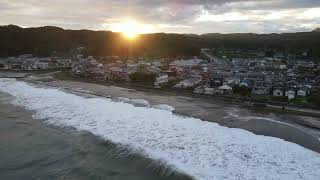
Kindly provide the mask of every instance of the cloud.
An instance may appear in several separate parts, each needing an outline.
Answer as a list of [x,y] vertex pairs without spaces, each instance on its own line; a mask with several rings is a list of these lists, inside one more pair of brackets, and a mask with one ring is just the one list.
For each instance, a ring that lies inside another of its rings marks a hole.
[[51,0],[44,0],[40,1],[36,0],[1,0],[0,5],[0,24],[15,24],[28,27],[49,25],[72,29],[102,29],[108,27],[112,24],[119,23],[128,19],[134,19],[148,26],[152,26],[155,32],[203,33],[216,32],[226,33],[229,32],[277,32],[308,31],[320,24],[320,0],[116,0]]

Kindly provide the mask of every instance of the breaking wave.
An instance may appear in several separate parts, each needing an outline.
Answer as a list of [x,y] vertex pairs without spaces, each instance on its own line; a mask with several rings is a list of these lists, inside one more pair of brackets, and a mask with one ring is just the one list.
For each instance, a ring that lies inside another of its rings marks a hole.
[[50,124],[63,127],[71,127],[81,131],[88,131],[96,135],[126,148],[131,152],[140,154],[163,163],[180,172],[188,174],[198,179],[279,179],[308,179],[313,180],[320,177],[320,154],[304,148],[296,144],[272,137],[259,136],[244,130],[227,128],[214,123],[202,121],[200,119],[178,116],[167,110],[147,107],[137,107],[131,104],[103,98],[87,98],[64,92],[58,89],[40,88],[12,79],[0,79],[0,90],[15,97],[14,104],[35,112],[34,117],[45,121]]

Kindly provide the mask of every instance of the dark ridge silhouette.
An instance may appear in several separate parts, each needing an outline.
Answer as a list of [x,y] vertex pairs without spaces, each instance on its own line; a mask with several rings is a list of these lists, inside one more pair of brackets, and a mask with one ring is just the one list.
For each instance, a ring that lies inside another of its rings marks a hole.
[[119,33],[108,31],[76,30],[67,30],[57,27],[50,26],[30,28],[23,28],[13,25],[8,25],[4,26],[0,26],[0,56],[4,57],[30,53],[41,56],[49,56],[53,51],[64,52],[80,46],[87,48],[87,54],[98,56],[117,55],[121,56],[127,54],[129,44],[133,49],[134,56],[154,57],[187,56],[200,55],[200,48],[222,48],[245,49],[272,49],[288,51],[292,52],[302,50],[308,50],[314,57],[320,57],[320,34],[318,30],[311,32],[288,33],[280,34],[259,34],[247,33],[225,34],[214,33],[201,35],[191,34],[172,34],[160,33],[140,35],[138,38],[131,42],[126,39]]

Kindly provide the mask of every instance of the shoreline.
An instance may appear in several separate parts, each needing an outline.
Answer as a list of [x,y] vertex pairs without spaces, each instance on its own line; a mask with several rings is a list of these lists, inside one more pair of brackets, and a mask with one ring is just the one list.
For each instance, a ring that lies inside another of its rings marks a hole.
[[[267,179],[273,177],[297,179],[302,175],[308,177],[314,166],[317,166],[317,159],[319,154],[294,143],[289,142],[282,139],[264,136],[259,136],[239,128],[228,128],[212,123],[189,117],[177,116],[167,111],[143,107],[138,107],[125,103],[114,102],[110,99],[92,98],[79,95],[72,95],[69,91],[65,91],[61,88],[51,88],[42,83],[38,85],[13,79],[1,79],[1,90],[17,98],[17,104],[37,112],[35,118],[48,119],[47,123],[64,127],[73,127],[81,131],[88,131],[96,135],[120,144],[129,145],[134,152],[138,152],[167,163],[167,165],[176,167],[181,172],[189,172],[190,176],[202,179],[217,179],[230,176],[236,178],[241,173],[247,177],[263,177]],[[81,91],[91,89],[95,92],[101,90],[106,94],[110,94],[114,91],[118,96],[127,91],[127,96],[145,96],[152,99],[154,96],[129,89],[114,87],[106,87],[76,82],[49,82],[53,83],[60,83],[61,87],[70,87]],[[162,100],[178,103],[183,102],[185,107],[195,103],[192,99],[184,97],[159,97],[153,101],[149,101],[153,104]],[[309,137],[303,134],[299,136],[306,142],[311,142]],[[268,121],[267,125],[272,125],[272,130],[281,126]],[[291,171],[283,176],[283,172],[287,172],[289,166],[299,171]],[[254,175],[246,171],[247,167],[255,169]],[[217,104],[214,108],[220,111],[226,108]],[[260,128],[264,125],[259,121],[254,121]],[[242,113],[242,109],[234,109],[233,114],[237,115],[237,110]],[[267,168],[269,173],[262,176],[260,172],[265,172]],[[217,120],[224,116],[211,116]],[[255,128],[254,124],[250,123],[250,127]],[[230,111],[224,111],[227,115]],[[318,175],[313,173],[314,178]],[[207,105],[202,102],[202,106]],[[288,125],[283,127],[288,129]],[[286,133],[290,133],[287,129]],[[230,167],[230,165],[238,168]]]
[[244,106],[248,108],[259,108],[264,109],[271,112],[290,113],[294,113],[298,115],[305,115],[309,116],[320,117],[320,109],[307,107],[303,107],[296,105],[288,104],[283,106],[276,104],[265,103],[262,107],[259,102],[252,101],[250,105],[249,100],[239,98],[239,97],[224,96],[220,96],[214,95],[216,96],[201,94],[197,94],[183,90],[165,89],[160,89],[154,88],[150,86],[139,84],[124,82],[114,82],[98,81],[90,79],[85,79],[78,77],[74,77],[68,74],[62,78],[53,77],[56,80],[78,81],[80,82],[89,83],[107,86],[114,86],[126,88],[130,88],[141,91],[161,93],[162,94],[176,94],[190,97],[195,98],[199,98],[207,100],[208,98],[217,101],[221,101],[221,102],[233,105],[239,105]]
[[[147,85],[141,85],[132,83],[122,82],[109,82],[103,81],[103,82],[90,79],[86,79],[75,77],[68,75],[63,78],[58,78],[54,75],[63,72],[64,74],[63,70],[59,71],[53,70],[40,72],[30,71],[16,71],[0,70],[0,78],[11,78],[24,79],[30,76],[38,76],[40,81],[44,80],[45,81],[51,81],[55,80],[66,81],[75,81],[100,85],[107,86],[115,86],[125,88],[130,88],[141,91],[148,92],[153,92],[162,94],[166,94],[173,95],[171,94],[187,96],[193,98],[198,98],[207,100],[208,98],[225,103],[233,105],[239,105],[247,108],[254,109],[263,109],[270,112],[281,113],[288,113],[292,114],[309,116],[320,117],[320,109],[318,109],[307,107],[302,107],[295,105],[285,105],[283,106],[266,103],[262,107],[259,103],[253,102],[249,103],[245,99],[237,98],[226,96],[214,96],[202,94],[197,94],[190,92],[182,90],[162,89],[158,89],[146,86]],[[315,127],[320,129],[320,127]],[[6,75],[3,74],[10,74]],[[44,77],[41,76],[44,75]]]
[[231,128],[238,128],[246,130],[258,135],[277,137],[300,145],[304,147],[315,151],[320,152],[320,118],[316,115],[312,116],[297,112],[279,111],[279,109],[271,109],[247,106],[242,104],[229,102],[214,98],[210,98],[200,95],[192,95],[185,93],[162,91],[155,89],[144,89],[132,87],[121,87],[114,84],[100,84],[74,80],[59,80],[54,77],[55,72],[43,74],[35,74],[19,79],[23,81],[55,88],[61,88],[71,93],[77,94],[98,96],[103,98],[110,97],[118,98],[141,99],[145,100],[153,104],[166,104],[175,108],[174,113],[179,115],[197,118],[206,121],[217,123],[220,125]]
[[[98,177],[103,175],[106,179],[115,177],[109,171],[119,174],[118,178],[123,180],[129,178],[128,173],[134,171],[133,175],[145,180],[151,179],[162,180],[170,179],[171,180],[177,180],[184,179],[193,180],[193,178],[187,175],[165,166],[154,160],[136,153],[129,154],[128,150],[112,142],[96,136],[90,132],[79,132],[70,128],[59,127],[48,125],[41,120],[36,119],[32,117],[33,112],[25,109],[22,107],[12,105],[9,101],[13,99],[9,94],[0,92],[0,102],[0,123],[1,135],[0,139],[6,148],[0,150],[4,156],[0,163],[0,167],[3,167],[0,172],[0,179],[13,179],[31,177],[35,174],[43,179],[57,179],[55,178],[49,178],[48,174],[57,169],[56,164],[60,164],[62,170],[69,168],[75,169],[80,168],[86,169],[93,168]],[[76,172],[68,172],[69,178],[82,180],[91,179],[89,175],[82,176]],[[35,173],[31,170],[34,166],[42,170]],[[13,161],[14,156],[21,155],[20,161]],[[34,163],[29,167],[24,167],[25,161]],[[82,160],[89,162],[94,161],[95,163],[81,164]],[[48,154],[56,154],[56,156],[47,159]],[[15,174],[12,174],[11,167],[16,167]],[[59,157],[66,155],[62,162]],[[85,152],[89,152],[92,154],[83,156]],[[33,162],[34,159],[42,159],[36,162]],[[120,154],[128,154],[125,158]],[[48,166],[42,166],[44,163],[48,163]],[[67,164],[70,166],[66,167],[62,164]],[[33,146],[27,145],[33,142]],[[102,159],[107,161],[98,161]],[[15,143],[11,143],[13,139]],[[34,153],[36,149],[37,154]],[[64,174],[60,174],[62,177]]]
[[152,91],[150,90],[143,91],[121,87],[103,85],[78,81],[53,80],[41,82],[41,78],[35,79],[31,76],[22,80],[41,85],[57,88],[61,88],[69,92],[77,94],[82,93],[80,94],[92,95],[105,98],[117,98],[142,99],[154,104],[166,104],[175,108],[174,113],[179,115],[197,118],[231,128],[238,128],[246,130],[258,135],[277,137],[300,145],[304,147],[320,153],[320,133],[319,129],[320,125],[320,118],[312,117],[280,112],[271,112],[264,109],[246,107],[238,104],[233,104],[212,98],[208,99],[201,97],[195,97],[167,92]]

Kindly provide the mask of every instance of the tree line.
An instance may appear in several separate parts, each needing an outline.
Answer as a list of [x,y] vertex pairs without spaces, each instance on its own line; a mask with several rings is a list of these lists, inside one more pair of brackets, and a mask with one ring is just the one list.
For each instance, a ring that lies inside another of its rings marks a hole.
[[128,57],[130,50],[133,56],[157,57],[184,56],[195,56],[200,55],[201,48],[224,48],[247,49],[261,49],[270,48],[280,50],[292,51],[299,50],[307,50],[311,52],[313,56],[320,57],[320,33],[316,31],[312,32],[291,33],[279,34],[254,34],[250,33],[236,34],[217,34],[219,33],[198,35],[192,34],[174,34],[158,33],[141,35],[134,40],[130,41],[126,39],[119,33],[108,31],[74,30],[65,30],[61,28],[48,26],[44,27],[30,28],[23,28],[14,25],[0,26],[0,57],[15,56],[22,54],[34,54],[40,56],[49,56],[53,51],[62,52],[79,47],[86,47],[86,53],[95,56],[107,56],[114,55]]

